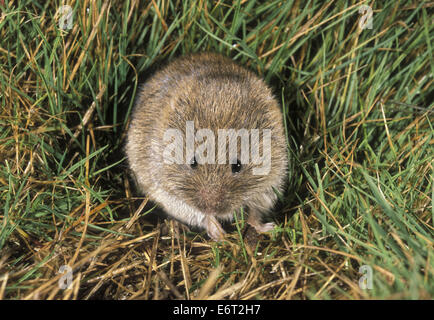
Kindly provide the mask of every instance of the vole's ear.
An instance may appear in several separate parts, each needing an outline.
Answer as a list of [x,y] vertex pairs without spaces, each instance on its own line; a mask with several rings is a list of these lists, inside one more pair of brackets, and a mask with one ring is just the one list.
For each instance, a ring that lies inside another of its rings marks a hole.
[[[169,109],[173,112],[175,109],[176,111],[177,103],[176,98],[172,97],[169,102],[169,107],[170,107]],[[167,110],[166,108],[165,110]]]
[[[171,94],[171,95],[169,98],[169,108],[166,108],[164,109],[168,109],[169,112],[173,112],[177,110],[185,109],[185,108],[189,103],[188,95],[183,95],[185,94],[179,95],[175,94]],[[175,90],[181,90],[180,88],[176,88]]]

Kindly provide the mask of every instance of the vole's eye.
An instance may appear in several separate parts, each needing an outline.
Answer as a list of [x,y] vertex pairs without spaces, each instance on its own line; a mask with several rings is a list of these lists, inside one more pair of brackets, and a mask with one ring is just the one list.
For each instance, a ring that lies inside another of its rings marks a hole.
[[241,171],[242,167],[242,166],[241,162],[237,159],[237,163],[235,164],[233,164],[231,165],[232,173],[237,173]]
[[190,165],[190,167],[193,169],[197,168],[198,163],[197,162],[195,157],[194,156],[192,160],[191,158]]

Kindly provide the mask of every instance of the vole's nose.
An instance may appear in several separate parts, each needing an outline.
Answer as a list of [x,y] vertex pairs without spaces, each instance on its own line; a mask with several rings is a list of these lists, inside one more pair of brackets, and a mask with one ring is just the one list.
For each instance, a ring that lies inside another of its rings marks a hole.
[[202,187],[199,191],[200,203],[204,207],[199,209],[201,209],[208,213],[217,213],[222,206],[223,198],[224,200],[224,195],[223,191],[221,187],[205,186],[206,187]]

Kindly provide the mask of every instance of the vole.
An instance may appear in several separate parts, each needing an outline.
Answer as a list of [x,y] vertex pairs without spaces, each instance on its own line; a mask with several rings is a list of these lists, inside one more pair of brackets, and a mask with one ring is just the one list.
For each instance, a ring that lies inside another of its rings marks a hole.
[[276,192],[283,192],[288,167],[287,148],[281,110],[268,85],[254,73],[222,55],[208,52],[187,55],[175,59],[155,73],[139,87],[128,130],[125,149],[129,165],[139,189],[174,218],[189,225],[204,228],[211,239],[221,240],[225,233],[219,221],[232,219],[234,213],[242,207],[248,211],[247,222],[259,232],[267,232],[275,227],[274,223],[262,223],[261,219],[273,206],[277,199]]

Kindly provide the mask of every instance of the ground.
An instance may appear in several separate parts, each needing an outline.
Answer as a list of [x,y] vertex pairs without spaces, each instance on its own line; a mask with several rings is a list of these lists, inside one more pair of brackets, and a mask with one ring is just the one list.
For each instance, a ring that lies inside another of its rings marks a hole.
[[[9,299],[320,299],[433,299],[434,138],[433,133],[433,38],[432,3],[407,1],[241,1],[175,0],[73,1],[61,12],[59,1],[9,1],[0,1],[0,298]],[[284,113],[290,160],[287,192],[281,195],[273,217],[277,225],[274,231],[259,235],[247,227],[243,218],[227,226],[229,233],[223,242],[210,241],[204,232],[189,229],[167,218],[134,189],[123,152],[125,134],[138,85],[162,64],[185,53],[208,50],[223,53],[260,75],[272,87]]]

